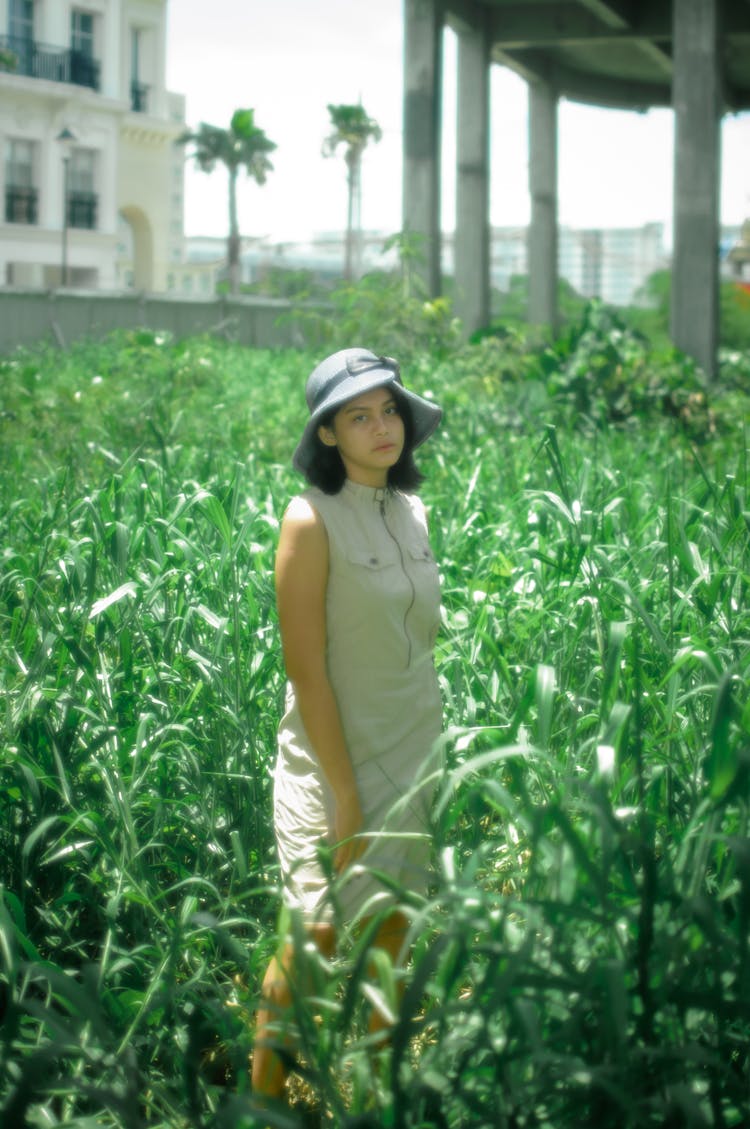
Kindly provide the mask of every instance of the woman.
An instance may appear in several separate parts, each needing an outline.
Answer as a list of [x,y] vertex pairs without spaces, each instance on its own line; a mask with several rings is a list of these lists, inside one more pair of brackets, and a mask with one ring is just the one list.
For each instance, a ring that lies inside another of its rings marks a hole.
[[[363,925],[377,912],[381,920],[373,942],[398,960],[408,923],[401,909],[388,910],[397,890],[425,891],[429,858],[428,821],[432,790],[427,781],[429,756],[441,728],[441,706],[432,653],[438,627],[440,597],[437,571],[428,543],[424,506],[414,492],[422,479],[411,454],[439,425],[441,409],[403,387],[396,361],[353,347],[326,358],[311,373],[305,388],[310,417],[292,461],[312,486],[291,502],[282,521],[276,564],[277,605],[288,685],[286,711],[280,725],[274,792],[274,825],[287,905],[301,914],[320,951],[329,956],[335,950],[334,916]],[[253,1062],[253,1086],[257,1094],[277,1098],[284,1089],[285,1071],[265,1032],[290,1004],[290,983],[294,978],[294,949],[285,941],[265,975]],[[336,883],[321,865],[320,841],[332,846]]]

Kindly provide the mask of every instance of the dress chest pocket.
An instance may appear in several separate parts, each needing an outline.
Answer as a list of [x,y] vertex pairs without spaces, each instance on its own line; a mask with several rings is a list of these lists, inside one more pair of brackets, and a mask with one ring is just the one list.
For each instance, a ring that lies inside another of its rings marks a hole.
[[388,568],[397,562],[393,558],[379,549],[361,547],[348,550],[347,557],[348,563],[356,569],[363,569],[374,572]]
[[412,561],[417,562],[427,563],[431,565],[435,565],[435,558],[428,541],[413,541],[408,544],[407,548],[408,554]]
[[374,546],[361,545],[349,549],[346,555],[346,590],[357,604],[359,614],[365,614],[366,607],[370,609],[367,614],[379,617],[383,601],[390,600],[408,583],[405,571],[399,567],[397,553],[392,555],[387,551],[383,551],[380,545]]

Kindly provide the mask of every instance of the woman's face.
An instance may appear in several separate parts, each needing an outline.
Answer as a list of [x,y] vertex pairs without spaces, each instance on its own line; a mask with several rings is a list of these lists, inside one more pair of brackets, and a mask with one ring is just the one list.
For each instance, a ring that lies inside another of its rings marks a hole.
[[385,487],[388,471],[399,459],[403,451],[405,439],[404,423],[399,411],[399,405],[388,386],[374,389],[350,400],[337,411],[330,426],[321,426],[318,433],[322,443],[338,448],[348,478],[355,482],[372,487]]

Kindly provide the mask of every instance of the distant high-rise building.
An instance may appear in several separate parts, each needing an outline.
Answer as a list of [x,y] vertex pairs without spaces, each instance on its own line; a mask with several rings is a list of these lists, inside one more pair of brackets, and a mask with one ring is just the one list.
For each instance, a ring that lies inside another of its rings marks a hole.
[[662,223],[649,223],[639,227],[587,229],[560,228],[558,257],[560,276],[568,281],[578,293],[587,298],[598,298],[612,305],[624,306],[637,303],[643,286],[649,276],[658,270],[668,268],[669,259],[664,247],[664,232]]
[[[614,305],[628,305],[638,301],[639,292],[649,275],[670,265],[663,243],[663,224],[649,223],[639,227],[578,229],[562,226],[558,232],[558,252],[559,274],[583,297],[600,299]],[[508,291],[513,276],[522,276],[528,273],[528,227],[493,227],[491,234],[490,277],[492,286],[501,291]],[[444,268],[450,273],[453,268],[453,234],[444,237]]]

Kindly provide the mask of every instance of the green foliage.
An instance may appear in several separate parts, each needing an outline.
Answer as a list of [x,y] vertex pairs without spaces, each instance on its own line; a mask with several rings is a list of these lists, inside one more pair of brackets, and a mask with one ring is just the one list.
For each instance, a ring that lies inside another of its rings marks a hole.
[[621,421],[661,411],[681,418],[694,437],[706,436],[712,429],[705,387],[695,364],[673,349],[665,355],[655,355],[647,340],[629,327],[623,318],[600,303],[592,302],[586,308],[580,322],[572,326],[551,348],[540,353],[539,363],[552,395],[564,398],[578,415],[594,421]]
[[320,281],[314,271],[302,268],[298,269],[272,266],[265,268],[257,281],[240,287],[242,293],[265,295],[269,297],[290,299],[297,302],[312,299],[322,299],[327,297],[331,288]]
[[351,281],[355,272],[355,242],[360,238],[361,169],[364,152],[370,142],[379,142],[382,136],[381,128],[375,120],[369,117],[361,104],[327,104],[333,132],[325,138],[322,150],[324,157],[334,157],[340,145],[344,147],[344,157],[347,169],[347,189],[348,193],[345,250],[344,277],[347,282]]
[[750,290],[736,283],[723,283],[720,292],[720,319],[721,341],[725,349],[750,351]]
[[192,146],[192,155],[201,170],[209,173],[213,171],[218,163],[223,165],[232,173],[244,168],[259,184],[265,183],[266,175],[273,167],[268,156],[277,147],[255,123],[253,109],[238,109],[233,113],[228,129],[202,122],[196,131],[185,131],[177,140],[177,145]]
[[212,173],[218,164],[224,166],[228,175],[228,202],[229,224],[227,248],[227,260],[232,291],[237,292],[239,281],[239,251],[240,247],[236,192],[236,184],[239,173],[242,169],[260,185],[265,184],[268,172],[274,169],[269,156],[277,147],[255,123],[254,109],[242,108],[234,111],[228,129],[202,122],[196,131],[184,131],[175,143],[190,148],[193,158],[200,169],[207,173]]
[[[435,822],[436,883],[426,901],[400,891],[413,919],[414,960],[407,974],[378,959],[369,977],[368,932],[345,934],[335,961],[307,952],[299,972],[309,985],[281,1032],[311,1100],[330,1124],[398,1129],[597,1125],[597,1129],[738,1129],[750,1119],[750,856],[748,852],[750,512],[742,354],[725,362],[732,393],[711,394],[712,427],[705,432],[665,408],[664,396],[693,391],[693,370],[677,355],[654,355],[627,325],[595,306],[554,346],[530,352],[519,327],[462,346],[449,325],[429,332],[407,277],[368,282],[340,306],[336,336],[401,356],[408,384],[445,406],[445,425],[419,456],[443,586],[443,624],[436,656],[447,729]],[[250,351],[205,338],[178,343],[144,331],[60,350],[20,351],[1,362],[0,787],[0,1118],[4,1124],[132,1127],[302,1125],[302,1109],[258,1115],[246,1076],[260,976],[275,942],[277,876],[269,825],[271,769],[284,689],[271,586],[277,523],[297,482],[288,459],[304,421],[303,382],[319,355]],[[375,1046],[365,1023],[372,1006],[396,1018],[389,1049]],[[412,339],[394,295],[412,304]]]
[[[625,309],[611,310],[610,317],[624,320],[631,329],[641,334],[658,353],[668,352],[672,348],[669,334],[671,291],[671,271],[661,270],[650,275],[637,296],[638,304]],[[719,339],[722,350],[747,352],[750,348],[750,294],[746,288],[734,282],[726,280],[720,283]],[[511,278],[506,291],[494,291],[492,297],[492,323],[477,336],[502,332],[509,326],[524,326],[528,320],[528,278],[524,275],[516,275]],[[559,279],[557,296],[560,326],[563,332],[584,318],[591,301],[580,296],[566,280]]]
[[[528,275],[514,275],[510,278],[507,291],[494,291],[492,304],[493,324],[524,323],[528,321]],[[564,326],[581,316],[588,301],[579,295],[567,280],[560,278],[557,285],[557,297],[560,322]]]
[[325,139],[323,152],[326,157],[334,155],[339,145],[346,146],[345,158],[348,165],[356,164],[367,145],[371,141],[378,142],[382,137],[382,131],[376,120],[369,117],[361,104],[328,104],[328,111],[333,132]]
[[353,283],[343,282],[332,290],[326,309],[296,312],[304,325],[307,339],[317,344],[321,350],[336,350],[342,341],[363,344],[379,353],[396,356],[406,364],[422,356],[440,359],[455,355],[461,343],[460,324],[453,314],[450,302],[444,298],[429,298],[419,272],[423,257],[422,240],[408,233],[399,233],[386,242],[384,249],[398,248],[399,270],[390,272],[373,271]]
[[[725,350],[750,350],[750,293],[735,281],[722,280],[719,289],[719,343]],[[652,274],[644,285],[641,297],[647,305],[646,309],[633,309],[628,311],[628,317],[637,321],[653,340],[667,341],[669,331],[671,292],[671,271],[663,270]]]

